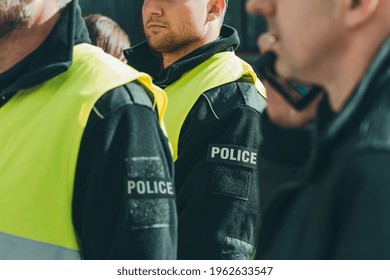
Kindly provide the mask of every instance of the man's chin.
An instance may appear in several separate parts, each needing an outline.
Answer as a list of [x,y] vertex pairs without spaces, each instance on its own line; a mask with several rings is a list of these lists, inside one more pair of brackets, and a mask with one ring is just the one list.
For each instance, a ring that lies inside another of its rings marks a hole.
[[155,48],[159,48],[160,44],[161,46],[163,41],[163,36],[153,35],[148,35],[146,36],[147,40],[147,41],[150,47]]
[[151,49],[155,52],[160,53],[169,53],[172,49],[173,48],[165,43],[167,42],[160,40],[155,40],[148,38],[147,41],[150,48]]
[[[0,14],[0,38],[4,38],[6,37],[16,29],[20,29],[26,27],[30,18],[31,11],[26,7],[22,6],[14,9],[10,9],[7,11],[1,11]],[[9,14],[4,14],[7,13]]]
[[275,65],[275,69],[278,74],[279,75],[286,78],[291,76],[291,71],[283,62],[279,57],[276,61]]
[[14,30],[18,27],[18,24],[16,22],[14,23],[7,22],[9,23],[0,23],[0,38],[4,38],[8,36]]
[[306,83],[310,84],[311,82],[308,81],[308,77],[302,71],[297,69],[293,69],[289,67],[281,65],[282,66],[277,67],[276,72],[282,77],[288,80],[298,84],[299,83]]
[[156,52],[161,52],[161,48],[160,44],[158,44],[154,42],[148,40],[148,44],[150,48],[151,49]]

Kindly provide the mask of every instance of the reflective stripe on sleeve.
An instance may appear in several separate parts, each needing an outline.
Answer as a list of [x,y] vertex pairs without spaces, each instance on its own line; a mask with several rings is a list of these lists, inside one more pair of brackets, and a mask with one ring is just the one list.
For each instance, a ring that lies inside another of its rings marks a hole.
[[0,259],[5,260],[76,260],[81,259],[79,251],[69,249],[62,247],[41,242],[35,241],[4,233],[0,233]]

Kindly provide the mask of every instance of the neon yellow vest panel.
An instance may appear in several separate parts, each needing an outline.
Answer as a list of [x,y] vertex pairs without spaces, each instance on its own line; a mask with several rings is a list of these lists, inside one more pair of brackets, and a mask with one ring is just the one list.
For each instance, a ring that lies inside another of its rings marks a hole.
[[121,85],[137,80],[143,84],[154,94],[161,120],[167,104],[165,92],[151,84],[151,78],[147,75],[138,72],[116,59],[106,54],[100,49],[87,44],[74,46],[73,63],[69,70],[42,84],[30,89],[20,91],[0,109],[0,259],[80,259],[79,248],[72,221],[72,200],[75,171],[81,139],[91,111],[96,101],[106,92]]
[[181,128],[188,114],[200,96],[205,92],[209,90],[228,83],[239,80],[246,80],[254,84],[261,95],[265,97],[265,88],[258,79],[251,66],[239,58],[232,52],[223,52],[217,54],[186,73],[177,81],[165,89],[169,100],[169,105],[164,119],[168,134],[168,137],[173,147],[173,157],[176,162],[178,155],[178,144]]

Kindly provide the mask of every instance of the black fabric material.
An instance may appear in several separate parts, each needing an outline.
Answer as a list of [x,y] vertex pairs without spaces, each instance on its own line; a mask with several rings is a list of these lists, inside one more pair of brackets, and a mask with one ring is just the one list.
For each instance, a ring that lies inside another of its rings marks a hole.
[[[173,180],[173,169],[170,153],[165,135],[161,132],[156,115],[152,108],[152,102],[148,93],[138,83],[131,83],[109,91],[98,100],[90,116],[83,136],[76,167],[72,217],[79,241],[83,257],[87,259],[176,259],[177,227],[175,198],[130,199],[126,194],[128,176],[126,159],[137,157],[160,158],[162,170],[160,176],[168,180]],[[88,33],[81,15],[78,1],[72,1],[64,10],[60,19],[44,43],[35,51],[11,69],[0,75],[1,90],[0,95],[3,104],[13,96],[18,90],[40,84],[65,71],[71,66],[73,45],[89,42]],[[148,223],[150,227],[135,228],[134,224],[140,224],[142,219],[143,224]],[[130,204],[138,203],[137,211],[130,212]],[[156,227],[156,224],[166,224],[164,227]],[[137,217],[136,222],[130,216]]]
[[[238,166],[213,163],[207,161],[208,145],[222,145],[240,147],[244,149],[258,150],[261,139],[261,129],[260,117],[265,107],[265,101],[255,89],[253,85],[240,80],[213,89],[206,92],[198,99],[188,115],[181,129],[178,146],[178,158],[175,164],[175,182],[179,220],[179,234],[178,259],[248,259],[253,255],[254,247],[257,242],[257,231],[260,221],[259,186],[259,174],[255,169]],[[164,87],[178,80],[184,73],[193,68],[217,53],[236,49],[239,43],[236,31],[230,27],[223,26],[220,38],[194,51],[173,64],[164,70],[160,68],[160,61],[158,57],[150,55],[150,51],[145,43],[125,52],[130,65],[142,71],[146,71],[154,77],[154,82]],[[231,242],[227,245],[226,240],[239,240],[242,242]],[[150,70],[151,64],[155,67]]]
[[[304,173],[295,166],[295,175],[288,163],[277,155],[268,154],[268,162],[263,163],[261,182],[268,189],[272,189],[264,214],[264,218],[259,238],[260,242],[257,252],[260,259],[390,259],[390,226],[388,222],[390,207],[388,202],[390,175],[388,170],[390,160],[390,37],[379,52],[347,103],[338,115],[331,113],[325,102],[321,104],[318,115],[318,122],[312,151]],[[286,157],[296,155],[296,152],[285,149]],[[264,133],[264,138],[274,139],[276,134]],[[280,180],[273,180],[277,175]]]
[[265,159],[271,159],[275,161],[287,163],[290,165],[301,165],[307,161],[311,150],[311,133],[310,128],[304,129],[282,129],[269,120],[266,113],[262,118],[262,132],[267,135],[272,135],[272,137],[264,138],[262,145],[262,154]]

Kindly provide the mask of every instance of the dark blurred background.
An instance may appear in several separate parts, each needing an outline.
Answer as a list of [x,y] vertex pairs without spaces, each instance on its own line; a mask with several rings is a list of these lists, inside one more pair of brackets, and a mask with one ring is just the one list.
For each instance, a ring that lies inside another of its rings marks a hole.
[[[143,0],[80,0],[80,4],[84,15],[99,13],[111,17],[130,35],[132,46],[144,40],[141,18],[141,9]],[[249,16],[245,10],[245,4],[246,0],[230,0],[228,10],[225,19],[225,23],[232,26],[237,29],[241,40],[241,44],[237,54],[250,62],[253,62],[257,55],[257,51],[256,40],[259,34],[266,29],[264,21],[259,17]]]

